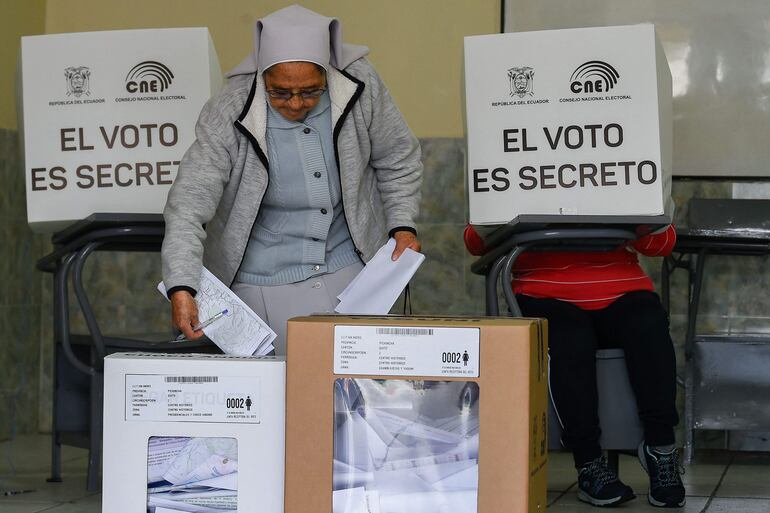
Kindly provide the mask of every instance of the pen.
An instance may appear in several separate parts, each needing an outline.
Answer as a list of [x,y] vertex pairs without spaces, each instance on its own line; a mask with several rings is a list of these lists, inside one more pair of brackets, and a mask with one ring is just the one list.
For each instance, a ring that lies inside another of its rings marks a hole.
[[[193,327],[193,331],[197,331],[202,329],[210,325],[217,320],[224,316],[228,314],[228,309],[225,309],[220,312],[216,314],[208,319],[198,324]],[[185,336],[184,334],[180,334],[175,341],[180,341],[184,340]]]

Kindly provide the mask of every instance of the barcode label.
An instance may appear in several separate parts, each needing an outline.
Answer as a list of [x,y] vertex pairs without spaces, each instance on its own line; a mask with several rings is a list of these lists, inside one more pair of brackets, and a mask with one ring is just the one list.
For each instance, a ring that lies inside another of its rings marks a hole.
[[334,373],[339,375],[350,374],[396,376],[479,377],[479,356],[480,328],[445,326],[438,327],[420,326],[356,326],[336,325],[334,329]]
[[217,383],[219,379],[217,376],[165,376],[165,382],[168,383]]
[[[125,374],[125,420],[136,422],[179,422],[238,423],[257,424],[261,422],[260,411],[261,391],[260,376],[201,375],[133,374]],[[174,369],[178,372],[212,372],[218,369]]]
[[380,328],[377,328],[377,335],[413,336],[431,336],[435,333],[433,329],[425,328],[395,328],[384,327]]

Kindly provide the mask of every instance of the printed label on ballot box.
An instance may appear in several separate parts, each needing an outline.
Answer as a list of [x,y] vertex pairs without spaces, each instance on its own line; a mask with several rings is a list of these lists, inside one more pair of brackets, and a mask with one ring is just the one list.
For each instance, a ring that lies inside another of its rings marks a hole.
[[212,376],[129,374],[125,376],[125,420],[130,421],[241,423],[260,423],[260,381],[258,377],[234,376]]
[[343,374],[404,376],[479,377],[479,344],[480,336],[478,328],[417,327],[413,326],[343,326],[339,325],[335,327],[334,342],[334,374]]

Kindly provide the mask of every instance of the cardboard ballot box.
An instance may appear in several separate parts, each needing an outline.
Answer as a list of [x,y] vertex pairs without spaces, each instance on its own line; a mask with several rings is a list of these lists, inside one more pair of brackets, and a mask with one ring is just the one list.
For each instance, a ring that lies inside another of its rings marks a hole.
[[672,165],[672,88],[669,68],[653,25],[642,25],[541,31],[465,37],[465,91],[470,222],[474,224],[503,224],[525,215],[549,215],[558,223],[561,218],[580,221],[581,216],[605,216],[606,223],[619,216],[666,216],[669,223],[673,207],[670,197]]
[[118,353],[105,358],[103,461],[103,512],[192,512],[229,510],[283,513],[285,388],[285,359],[273,357],[241,357],[225,355]]
[[285,513],[441,513],[543,512],[546,505],[547,419],[547,337],[545,321],[534,319],[490,318],[439,318],[315,316],[289,320],[288,340]]
[[165,204],[168,191],[175,178],[179,161],[194,139],[194,126],[203,104],[219,88],[222,72],[207,28],[179,28],[175,29],[130,30],[61,34],[22,37],[18,73],[19,130],[23,140],[28,223],[35,231],[56,231],[95,212],[123,213],[161,213]]

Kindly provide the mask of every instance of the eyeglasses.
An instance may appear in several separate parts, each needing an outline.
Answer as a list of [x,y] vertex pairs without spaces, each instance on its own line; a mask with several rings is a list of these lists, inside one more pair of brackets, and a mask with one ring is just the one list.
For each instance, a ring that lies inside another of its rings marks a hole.
[[316,99],[323,95],[327,88],[317,88],[319,89],[303,90],[296,93],[288,90],[280,89],[276,89],[266,90],[266,92],[271,98],[286,101],[290,100],[294,96],[298,96],[302,101]]

